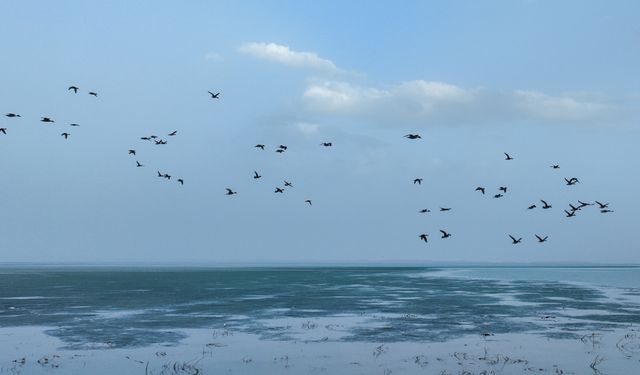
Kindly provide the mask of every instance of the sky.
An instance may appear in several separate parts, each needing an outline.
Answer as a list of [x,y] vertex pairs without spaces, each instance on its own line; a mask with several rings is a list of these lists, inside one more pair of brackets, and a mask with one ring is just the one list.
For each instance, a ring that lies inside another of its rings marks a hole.
[[[128,263],[132,262],[213,264],[229,262],[405,262],[410,264],[448,262],[640,263],[637,229],[640,125],[640,30],[638,1],[495,1],[315,2],[281,1],[138,1],[26,1],[1,3],[0,113],[19,113],[21,118],[0,117],[0,180],[0,262]],[[569,219],[562,211],[579,200],[609,202],[613,213],[601,214],[596,207],[586,207]],[[154,134],[169,142],[160,146],[139,139]],[[282,194],[273,193],[286,180],[294,184]],[[493,198],[501,185],[509,188],[504,198]],[[564,178],[577,177],[581,183],[566,187]],[[508,234],[523,238],[522,244],[512,245]],[[554,206],[548,210],[540,209],[542,198]],[[408,133],[421,134],[421,140],[403,138]],[[54,118],[53,125],[38,121],[43,116]],[[289,146],[284,154],[274,152],[280,144]],[[206,91],[221,92],[219,100],[212,99]],[[539,245],[533,234],[550,237]],[[454,235],[441,240],[440,228]],[[171,180],[156,177],[158,172],[171,174]],[[77,95],[66,89],[73,84],[80,88]],[[474,191],[477,186],[486,187],[486,196]],[[419,240],[421,233],[429,234],[428,244]],[[226,187],[238,194],[225,196]],[[515,160],[503,160],[507,151]],[[253,147],[265,143],[265,151]]]

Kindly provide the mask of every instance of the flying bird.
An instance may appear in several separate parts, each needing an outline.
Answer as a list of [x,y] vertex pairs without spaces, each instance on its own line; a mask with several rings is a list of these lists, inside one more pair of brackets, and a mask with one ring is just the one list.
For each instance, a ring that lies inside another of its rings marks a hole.
[[98,96],[97,92],[89,92],[88,94],[92,96],[96,97]]
[[330,147],[332,146],[332,142],[324,142],[319,145],[321,145],[325,147]]
[[427,213],[431,212],[429,209],[425,208],[423,209],[422,209],[418,212],[423,213]]
[[311,206],[312,205],[312,201],[309,199],[305,200],[305,202],[309,204]]
[[144,136],[146,137],[142,137],[139,139],[144,140],[151,141],[151,139],[152,138],[148,137]]
[[506,156],[505,159],[506,160],[513,160],[513,157],[512,157],[507,153],[505,151],[504,155]]
[[452,209],[450,208],[446,208],[440,207],[440,211],[449,211]]
[[566,217],[574,217],[576,213],[575,211],[569,212],[565,210],[564,211],[566,215]]
[[577,178],[573,177],[570,179],[564,178],[565,182],[566,180],[566,185],[570,186],[572,185],[576,185],[574,184],[579,183],[579,180]]
[[445,231],[444,230],[440,230],[440,231],[442,234],[441,238],[448,238],[452,236],[452,234],[448,233]]
[[544,204],[542,208],[544,209],[548,209],[552,207],[552,206],[545,201],[543,200],[540,201]]
[[529,209],[529,210],[533,209],[537,207],[535,204],[530,205],[527,209]]
[[279,146],[278,148],[283,150],[287,150],[287,146],[285,145],[279,145]]
[[263,150],[265,149],[265,145],[263,144],[258,144],[253,147],[255,148],[259,148]]
[[215,94],[210,91],[207,92],[210,94],[210,95],[212,99],[219,99],[220,92],[215,93]]
[[485,192],[485,188],[483,187],[478,187],[474,190],[476,191],[480,191],[484,196]]
[[73,90],[75,94],[76,92],[76,95],[79,89],[77,86],[70,86],[68,89],[68,91]]
[[506,195],[507,191],[507,187],[502,186],[504,187],[498,187],[500,188],[497,190],[503,191]]
[[423,242],[428,243],[428,235],[426,234],[420,234],[419,236],[420,240],[425,241]]
[[545,236],[544,238],[541,237],[536,234],[535,235],[535,236],[537,239],[539,243],[541,243],[547,241],[548,237],[549,236]]
[[560,166],[556,164],[556,165],[549,166],[552,168],[555,169],[559,169],[560,167]]
[[168,134],[168,136],[175,136],[177,134],[177,130],[174,131]]
[[589,203],[583,202],[579,200],[578,199],[578,203],[580,204],[580,207],[582,207],[594,205],[594,203]]
[[64,132],[60,134],[62,135],[60,136],[62,136],[66,139],[68,139],[68,138],[70,135],[70,133]]
[[494,197],[495,198],[499,198],[503,197],[503,194],[497,193],[499,194],[495,194]]
[[132,149],[130,149],[129,151],[128,149],[128,154],[131,155],[136,155],[136,151]]
[[288,182],[285,180],[284,183],[285,187],[293,187],[292,183]]
[[254,175],[253,177],[254,179],[258,179],[262,177],[263,176],[259,175],[257,171],[254,171]]
[[508,236],[511,238],[512,242],[512,244],[516,244],[521,243],[522,238],[520,238],[516,239],[516,238],[509,234]]
[[413,184],[421,184],[423,180],[422,178],[417,178],[413,180]]
[[417,134],[408,134],[403,137],[413,140],[416,139],[421,139],[421,136]]
[[281,187],[276,187],[275,191],[273,192],[276,193],[284,193],[284,189],[280,188]]
[[6,135],[7,133],[6,132],[6,128],[0,128],[0,132]]
[[233,191],[229,188],[226,188],[226,195],[233,195],[238,193],[234,191]]
[[176,179],[178,180],[176,181],[182,185],[184,184],[184,182],[182,178],[178,178],[180,179]]
[[136,167],[143,167],[143,163],[142,165],[139,161],[136,160],[136,165],[137,163]]
[[75,127],[81,126],[79,124],[75,123],[71,123],[70,126]]
[[283,149],[277,149],[276,152],[279,153],[284,153],[285,150]]
[[599,207],[599,209],[604,209],[608,208],[609,203],[602,203],[598,201],[595,201],[596,205],[597,203]]
[[40,121],[42,122],[49,123],[54,123],[55,121],[48,117],[42,117]]
[[10,118],[21,117],[21,115],[13,113],[8,113],[6,114],[5,115],[5,116]]
[[610,213],[615,211],[608,209],[607,209],[601,209],[600,212],[603,213]]

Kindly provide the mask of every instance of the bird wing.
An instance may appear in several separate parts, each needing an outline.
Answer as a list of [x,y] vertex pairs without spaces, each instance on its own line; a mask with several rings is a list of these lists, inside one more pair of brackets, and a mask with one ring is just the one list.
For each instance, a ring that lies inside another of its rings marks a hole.
[[543,240],[540,236],[539,237],[536,233],[535,236],[539,241],[543,241]]
[[227,188],[226,189],[228,193],[233,193],[233,191],[231,189]]
[[515,242],[516,240],[512,235],[508,235],[512,240],[513,241]]
[[448,235],[446,234],[448,233],[443,230],[439,230],[443,235]]

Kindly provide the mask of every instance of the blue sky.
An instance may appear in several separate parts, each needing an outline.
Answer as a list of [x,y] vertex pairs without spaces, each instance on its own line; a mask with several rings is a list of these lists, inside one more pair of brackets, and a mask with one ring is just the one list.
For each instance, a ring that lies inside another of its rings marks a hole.
[[[640,28],[635,20],[640,8],[637,2],[531,1],[461,1],[382,3],[354,2],[124,2],[13,2],[0,4],[3,56],[0,62],[0,113],[19,112],[22,118],[0,118],[7,135],[0,134],[1,205],[0,252],[3,261],[102,262],[278,262],[353,261],[594,262],[639,263],[635,216],[640,206],[636,198],[640,105]],[[611,202],[612,214],[602,214],[590,206],[568,220],[561,211],[578,200]],[[170,141],[159,147],[138,139],[154,133]],[[526,211],[527,205],[549,200],[553,209]],[[286,179],[295,184],[283,194],[272,193]],[[492,199],[499,186],[510,187],[504,199]],[[576,176],[582,183],[565,187],[563,178]],[[408,133],[420,133],[424,139],[413,142],[402,137]],[[550,235],[547,244],[536,244],[534,234]],[[524,238],[522,245],[512,246],[508,233]],[[440,240],[439,228],[453,232],[453,238]],[[210,100],[207,90],[223,92],[219,101]],[[156,177],[156,170],[173,175],[170,182]],[[428,245],[417,240],[420,232],[431,235]],[[43,115],[55,119],[54,126],[38,122]],[[280,143],[290,147],[283,155],[273,152]],[[475,186],[486,186],[487,197],[474,192]],[[226,186],[239,192],[231,198],[224,195]],[[77,95],[66,90],[71,84],[81,87]],[[425,178],[422,186],[411,184],[415,177]],[[267,144],[265,152],[252,148],[257,143]],[[252,179],[254,169],[264,176],[259,181]],[[72,133],[68,141],[59,136],[64,130]],[[329,149],[318,145],[327,140],[335,145]],[[422,207],[433,211],[425,216],[417,213]],[[440,207],[453,207],[450,213],[437,212]],[[129,148],[137,149],[136,158],[126,154]],[[505,150],[516,160],[503,161]],[[165,135],[178,129],[176,138]]]

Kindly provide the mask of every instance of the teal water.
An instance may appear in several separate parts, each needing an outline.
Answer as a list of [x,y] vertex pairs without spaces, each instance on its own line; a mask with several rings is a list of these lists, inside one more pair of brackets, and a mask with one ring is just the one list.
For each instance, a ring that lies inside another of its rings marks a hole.
[[8,267],[0,269],[0,326],[46,326],[48,334],[60,339],[70,348],[81,348],[100,343],[117,348],[176,343],[184,337],[181,328],[229,328],[259,335],[262,339],[291,340],[285,331],[274,328],[268,321],[286,318],[343,317],[347,323],[353,317],[369,323],[343,327],[348,334],[338,340],[374,342],[444,341],[470,334],[529,332],[554,338],[578,336],[578,332],[606,330],[640,324],[640,268],[465,268],[383,267],[179,269],[165,268],[38,268]]

